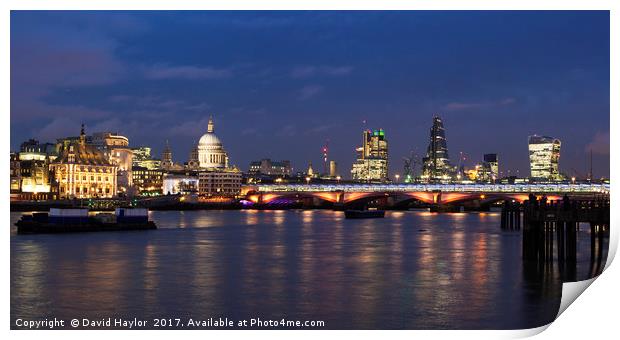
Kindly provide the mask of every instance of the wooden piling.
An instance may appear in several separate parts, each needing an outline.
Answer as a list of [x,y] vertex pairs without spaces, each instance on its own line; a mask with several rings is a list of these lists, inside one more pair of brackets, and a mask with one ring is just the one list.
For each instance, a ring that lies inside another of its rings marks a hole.
[[[531,195],[529,200],[523,204],[523,236],[522,255],[524,260],[531,261],[537,261],[540,266],[552,268],[553,264],[556,258],[562,276],[567,281],[574,281],[576,278],[578,226],[580,222],[590,223],[590,273],[592,277],[601,273],[604,265],[603,258],[604,241],[609,227],[609,200],[585,201],[576,201],[572,202],[566,197],[561,201],[533,201]],[[511,215],[510,205],[507,204],[506,212],[502,214],[502,226],[510,227],[519,224],[520,215]]]

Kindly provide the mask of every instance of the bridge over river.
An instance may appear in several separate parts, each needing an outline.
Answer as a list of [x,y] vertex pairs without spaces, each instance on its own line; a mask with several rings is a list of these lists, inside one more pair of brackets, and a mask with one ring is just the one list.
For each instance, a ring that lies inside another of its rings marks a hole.
[[244,187],[244,191],[248,200],[256,204],[267,205],[290,201],[303,201],[307,205],[332,204],[336,206],[352,207],[367,204],[374,201],[382,201],[382,205],[394,207],[402,206],[414,201],[437,206],[448,205],[461,205],[486,206],[498,201],[509,200],[517,202],[522,202],[527,199],[529,194],[540,196],[546,195],[549,201],[561,199],[565,195],[575,199],[591,199],[608,195],[610,188],[609,184],[592,183],[584,184],[551,183],[539,184],[367,184],[363,183],[355,184],[326,184],[319,183],[315,184],[268,184]]

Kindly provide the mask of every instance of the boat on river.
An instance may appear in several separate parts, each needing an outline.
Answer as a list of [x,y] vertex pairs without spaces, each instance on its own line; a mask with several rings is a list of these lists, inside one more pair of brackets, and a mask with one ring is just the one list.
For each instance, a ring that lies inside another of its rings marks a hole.
[[148,219],[148,210],[141,208],[117,208],[114,213],[100,213],[96,214],[90,213],[88,209],[64,209],[52,208],[48,213],[40,212],[22,215],[21,219],[15,223],[18,234],[62,233],[105,231],[153,230],[157,228],[154,222]]

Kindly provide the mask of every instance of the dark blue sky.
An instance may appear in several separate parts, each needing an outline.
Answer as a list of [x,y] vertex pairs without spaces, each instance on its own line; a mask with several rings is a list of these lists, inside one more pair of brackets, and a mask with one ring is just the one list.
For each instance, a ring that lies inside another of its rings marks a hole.
[[550,135],[562,140],[561,170],[570,175],[587,173],[588,149],[593,148],[594,176],[609,176],[609,12],[580,11],[448,12],[129,12],[11,12],[11,147],[15,150],[23,140],[33,137],[43,141],[78,134],[81,121],[87,125],[87,132],[110,130],[129,136],[132,146],[149,145],[158,157],[168,138],[176,161],[187,161],[192,144],[205,132],[209,114],[215,117],[216,131],[234,163],[246,171],[249,161],[266,157],[291,160],[296,169],[306,168],[308,160],[321,169],[321,146],[329,139],[331,158],[338,162],[340,172],[348,178],[363,128],[384,128],[389,141],[391,173],[402,173],[402,158],[414,150],[425,153],[432,116],[437,112],[444,118],[449,150],[455,164],[460,151],[468,155],[468,166],[481,159],[483,153],[499,153],[500,170],[528,174],[527,135],[534,134]]

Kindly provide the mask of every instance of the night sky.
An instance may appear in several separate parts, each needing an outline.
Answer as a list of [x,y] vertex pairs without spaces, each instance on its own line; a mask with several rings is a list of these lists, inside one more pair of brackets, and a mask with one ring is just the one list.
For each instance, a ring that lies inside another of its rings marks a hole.
[[483,153],[498,153],[501,171],[528,175],[527,135],[536,134],[553,136],[563,141],[559,169],[568,175],[586,176],[590,149],[593,151],[594,175],[609,177],[609,12],[286,12],[11,12],[11,149],[18,150],[19,144],[30,137],[49,142],[63,136],[78,135],[80,123],[84,122],[88,133],[107,130],[128,136],[132,146],[150,145],[158,158],[167,138],[170,142],[175,162],[187,161],[191,147],[206,130],[209,114],[215,117],[215,130],[227,149],[231,163],[247,171],[249,161],[262,158],[291,159],[295,170],[303,170],[311,160],[316,170],[322,170],[322,146],[329,138],[330,158],[338,161],[339,171],[347,179],[363,129],[384,128],[389,142],[390,174],[402,173],[402,158],[413,150],[422,156],[426,148],[433,114],[439,114],[444,120],[450,156],[455,164],[460,151],[467,155],[466,166],[481,160]]

